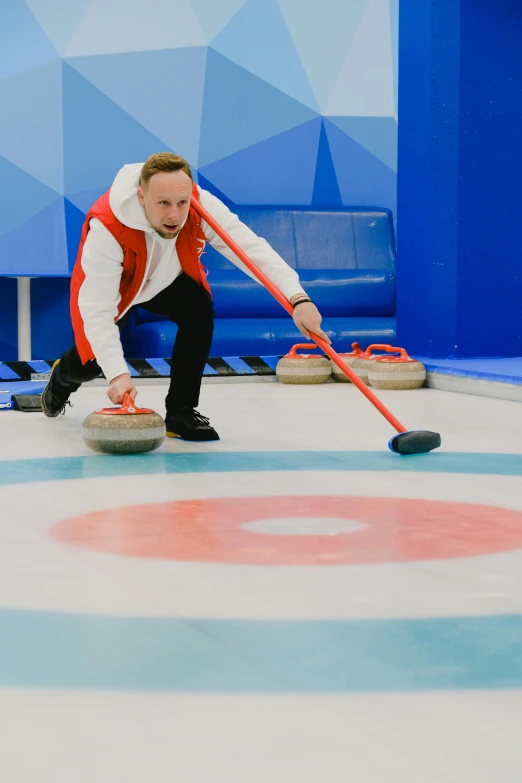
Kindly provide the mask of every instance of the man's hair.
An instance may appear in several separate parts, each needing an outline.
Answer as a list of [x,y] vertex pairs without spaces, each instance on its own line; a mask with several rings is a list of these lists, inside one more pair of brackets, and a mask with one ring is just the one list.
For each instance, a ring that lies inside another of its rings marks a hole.
[[193,180],[191,169],[187,161],[182,157],[173,153],[165,152],[161,152],[153,155],[148,158],[144,164],[141,171],[139,185],[145,188],[152,176],[160,172],[170,172],[182,170]]

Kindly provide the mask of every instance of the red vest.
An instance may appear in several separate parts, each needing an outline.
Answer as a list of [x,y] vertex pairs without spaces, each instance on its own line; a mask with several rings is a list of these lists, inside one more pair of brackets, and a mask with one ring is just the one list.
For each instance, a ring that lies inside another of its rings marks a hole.
[[[147,259],[145,232],[127,227],[116,218],[109,204],[109,190],[96,201],[86,215],[75,265],[71,278],[71,297],[70,302],[71,316],[76,346],[83,364],[96,358],[86,337],[78,303],[79,291],[85,278],[85,274],[81,265],[81,258],[84,244],[88,235],[90,219],[96,218],[105,226],[119,243],[123,251],[123,267],[119,291],[121,298],[118,307],[118,314],[115,320],[126,310],[139,292],[145,274]],[[210,292],[205,273],[199,259],[204,247],[205,237],[200,226],[201,218],[191,206],[187,219],[176,240],[176,250],[183,271]],[[199,200],[197,185],[193,183],[192,195]]]

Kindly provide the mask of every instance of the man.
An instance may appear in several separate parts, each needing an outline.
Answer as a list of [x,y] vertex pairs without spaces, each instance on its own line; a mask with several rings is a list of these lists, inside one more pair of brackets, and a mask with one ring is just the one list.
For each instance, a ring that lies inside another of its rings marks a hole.
[[206,241],[251,276],[250,272],[191,206],[191,194],[195,197],[295,307],[293,317],[298,328],[308,339],[310,330],[330,341],[320,327],[321,316],[300,285],[297,273],[262,239],[241,222],[219,199],[194,184],[189,164],[182,157],[169,153],[157,153],[144,163],[126,165],[119,171],[110,190],[100,197],[87,213],[71,283],[71,313],[75,343],[53,366],[51,377],[42,395],[42,407],[46,416],[54,417],[64,413],[70,396],[83,382],[95,379],[102,370],[109,383],[108,395],[113,404],[120,404],[128,391],[134,400],[137,393],[125,361],[119,332],[134,307],[139,306],[151,312],[167,316],[179,326],[172,354],[170,387],[166,399],[166,436],[200,441],[220,439],[208,419],[197,412],[202,377],[212,341],[214,312],[209,285],[199,259]]

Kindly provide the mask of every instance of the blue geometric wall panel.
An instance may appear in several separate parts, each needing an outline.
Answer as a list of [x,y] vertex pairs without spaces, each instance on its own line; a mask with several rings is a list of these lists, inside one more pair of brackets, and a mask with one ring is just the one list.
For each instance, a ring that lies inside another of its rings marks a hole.
[[0,106],[4,120],[1,124],[2,130],[0,134],[0,154],[45,184],[59,192],[63,190],[63,144],[62,93],[62,65],[59,59],[53,62],[18,74],[9,79],[0,81]]
[[104,185],[103,187],[90,190],[67,194],[67,200],[85,215],[86,215],[90,208],[94,203],[107,189]]
[[388,3],[383,0],[368,0],[363,16],[350,44],[335,83],[326,104],[322,108],[324,114],[335,116],[395,116],[393,73],[393,60],[391,36],[391,27]]
[[339,128],[396,173],[397,169],[397,154],[398,126],[394,117],[343,117],[328,117],[328,120]]
[[82,229],[85,219],[85,213],[79,209],[72,203],[68,199],[64,199],[64,206],[66,226],[66,237],[68,261],[69,270],[72,271],[76,258],[81,236]]
[[202,188],[206,190],[221,200],[225,204],[230,207],[235,203],[240,203],[238,202],[233,202],[231,198],[230,198],[213,183],[205,177],[201,171],[196,173],[196,181],[200,186]]
[[249,0],[211,43],[212,48],[280,90],[319,113],[319,107],[312,91],[308,78],[298,54],[283,16],[276,0]]
[[138,162],[157,151],[174,151],[189,159],[197,181],[230,204],[367,205],[395,208],[396,193],[398,0],[321,0],[320,5],[296,0],[40,0],[8,0],[2,4],[0,31],[0,176],[7,198],[0,213],[0,274],[35,275],[67,275],[74,263],[83,216],[125,163]]
[[192,0],[192,5],[206,38],[206,43],[208,43],[225,27],[246,2],[246,0]]
[[[287,204],[307,205],[311,203],[314,184],[319,137],[321,128],[321,118],[318,118],[240,151],[231,156],[202,168],[201,173],[224,193],[233,203],[283,205]],[[292,177],[282,177],[281,173],[287,166],[293,171]]]
[[54,202],[34,215],[0,238],[0,255],[4,260],[2,274],[18,275],[18,266],[20,258],[24,259],[24,274],[29,275],[40,275],[43,268],[46,275],[67,275],[69,270],[63,197],[57,195]]
[[0,78],[4,79],[59,59],[59,55],[54,48],[23,0],[8,0],[0,5]]
[[[317,116],[315,112],[210,48],[208,55],[198,169],[258,142],[276,135],[299,125]],[[223,90],[224,83],[228,89]]]
[[[61,195],[55,191],[3,157],[0,157],[0,180],[4,194],[9,194],[9,198],[4,198],[0,212],[0,237],[4,236],[21,224],[26,224],[32,217],[55,201]],[[26,230],[31,233],[30,223]],[[13,259],[6,259],[10,265]]]
[[28,5],[34,17],[58,53],[63,54],[86,9],[89,4],[89,0],[51,0],[25,0],[26,5]]
[[[196,15],[189,0],[90,0],[63,54],[67,58],[80,56],[168,49],[180,47],[202,46],[207,43]],[[158,75],[160,84],[151,85],[151,90],[168,85],[173,75],[167,74]]]
[[390,20],[392,51],[393,72],[394,90],[394,100],[395,116],[397,119],[398,107],[398,51],[399,29],[399,0],[389,0]]
[[[159,140],[160,148],[174,149],[196,165],[199,142],[205,78],[207,47],[195,47],[166,50],[72,58],[67,58],[66,62]],[[165,93],[159,100],[157,89],[150,89],[158,79],[159,73],[166,81],[163,89]],[[175,89],[175,100],[170,99],[168,92]],[[180,106],[190,107],[190,111],[180,111]]]
[[89,4],[90,0],[42,0],[24,0],[27,6],[58,53],[62,56],[86,9]]
[[321,0],[320,5],[316,2],[303,2],[303,0],[279,0],[279,5],[321,111],[325,114],[325,107],[337,79],[339,73],[368,4],[368,0]]
[[64,124],[65,194],[72,192],[110,185],[117,172],[125,163],[140,161],[157,151],[166,149],[166,145],[147,130],[129,114],[118,106],[68,64],[63,61],[63,110]]
[[396,173],[326,119],[324,121],[343,203],[355,206],[382,206],[383,203],[395,213],[396,209]]
[[331,207],[338,207],[342,206],[342,201],[332,156],[325,128],[322,121],[320,136],[312,198],[311,205],[315,207],[319,207],[327,205]]

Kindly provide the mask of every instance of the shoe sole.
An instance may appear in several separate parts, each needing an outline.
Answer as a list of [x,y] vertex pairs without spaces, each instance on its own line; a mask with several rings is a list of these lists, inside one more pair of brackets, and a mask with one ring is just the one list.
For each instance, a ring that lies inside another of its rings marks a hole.
[[59,363],[60,358],[53,363],[49,379],[41,394],[40,401],[41,406],[44,413],[47,417],[57,417],[58,414],[53,415],[48,413],[45,408],[44,402],[43,401],[45,392],[50,383],[53,372],[55,368]]
[[200,437],[192,438],[188,438],[176,433],[170,431],[166,431],[166,437],[171,438],[183,439],[188,441],[195,442],[200,442],[213,441],[220,440],[219,436],[207,438],[208,437],[198,438]]

